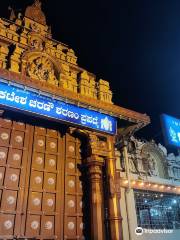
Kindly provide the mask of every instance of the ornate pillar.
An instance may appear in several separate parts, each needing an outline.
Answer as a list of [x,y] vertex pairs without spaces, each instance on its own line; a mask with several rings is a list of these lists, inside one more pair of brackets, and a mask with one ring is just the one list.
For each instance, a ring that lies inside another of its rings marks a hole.
[[104,239],[103,235],[104,231],[104,224],[103,207],[103,203],[102,178],[102,173],[103,159],[95,155],[93,155],[87,159],[87,164],[89,177],[90,183],[90,197],[91,217],[91,239],[94,240],[102,240]]
[[115,159],[114,142],[114,138],[112,137],[108,137],[107,141],[109,153],[107,158],[106,159],[106,171],[109,181],[109,200],[108,198],[109,206],[109,219],[110,235],[110,239],[115,240],[122,240],[122,218],[120,212],[120,195],[117,190],[116,185],[116,180],[115,163]]
[[[84,136],[84,142],[86,147],[87,147],[85,155],[86,155],[86,163],[87,171],[89,179],[88,180],[90,187],[90,194],[89,201],[90,199],[91,219],[91,236],[88,237],[92,240],[122,240],[122,219],[120,213],[120,191],[118,191],[117,186],[118,186],[116,177],[115,162],[114,137],[92,133],[88,131],[84,131],[75,129],[71,129],[71,132],[78,133],[81,137]],[[106,208],[108,208],[108,215],[105,222],[106,211],[105,213]],[[108,224],[105,223],[108,221]]]
[[99,151],[98,147],[99,145],[99,141],[98,137],[94,134],[88,133],[88,138],[87,153],[88,155],[86,164],[87,166],[89,180],[90,192],[90,196],[91,222],[91,239],[94,240],[104,240],[104,215],[103,200],[103,196],[102,175],[102,168],[104,164],[104,158],[100,156],[99,155]]

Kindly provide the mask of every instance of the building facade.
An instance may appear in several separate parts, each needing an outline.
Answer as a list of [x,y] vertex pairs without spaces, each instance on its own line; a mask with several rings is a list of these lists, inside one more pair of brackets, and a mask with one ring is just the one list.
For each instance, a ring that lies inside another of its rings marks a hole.
[[163,239],[168,240],[178,240],[180,232],[180,162],[180,156],[173,153],[168,154],[166,148],[160,144],[157,145],[154,141],[150,142],[139,140],[131,136],[127,144],[119,146],[121,150],[116,152],[117,162],[117,172],[119,180],[121,196],[120,203],[120,207],[122,218],[123,239],[126,240],[138,239],[147,240]]
[[121,128],[125,122],[128,127],[124,129],[128,132],[134,132],[150,123],[148,115],[138,113],[113,104],[111,91],[108,82],[102,79],[97,80],[95,75],[78,66],[76,55],[70,47],[53,39],[50,28],[46,23],[46,18],[41,9],[41,4],[40,0],[35,0],[33,4],[27,7],[24,13],[18,13],[12,9],[9,21],[0,17],[0,239],[86,239],[103,240],[108,239],[117,240],[122,239],[122,219],[119,202],[121,197],[118,185],[119,184],[116,172],[116,165],[115,146],[117,134],[116,127]]

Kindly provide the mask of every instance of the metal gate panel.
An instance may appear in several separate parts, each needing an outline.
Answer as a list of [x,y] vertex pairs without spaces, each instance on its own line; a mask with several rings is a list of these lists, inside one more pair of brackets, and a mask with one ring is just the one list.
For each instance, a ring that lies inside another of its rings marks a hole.
[[33,153],[32,167],[33,169],[42,170],[44,169],[45,162],[45,158],[44,153],[36,152]]
[[46,211],[47,212],[51,214],[51,213],[55,211],[56,205],[56,194],[54,193],[44,193],[43,195],[42,210],[44,212]]
[[53,129],[49,129],[44,127],[39,127],[35,126],[33,133],[32,158],[29,162],[29,174],[27,171],[27,179],[29,179],[29,185],[26,186],[27,192],[27,206],[24,204],[25,214],[23,217],[25,223],[24,228],[24,233],[23,233],[25,237],[36,237],[36,239],[61,239],[61,235],[62,229],[61,225],[62,219],[63,197],[63,191],[61,195],[62,181],[63,175],[61,169],[64,161],[63,148],[63,140],[61,136],[59,131]]
[[84,239],[83,207],[82,174],[80,168],[82,162],[80,148],[81,143],[80,140],[68,134],[62,137],[60,133],[62,129],[57,129],[29,125],[22,122],[14,121],[7,119],[0,118],[0,212],[0,239],[12,239],[14,236],[27,238],[46,239]]
[[20,149],[15,148],[17,149],[10,148],[9,151],[8,159],[7,160],[7,164],[15,168],[20,168],[20,167],[22,163],[22,157],[23,151],[24,150]]
[[8,148],[6,147],[0,147],[0,161],[1,165],[5,165],[7,160],[8,150]]
[[2,196],[1,205],[1,210],[7,213],[8,212],[10,213],[16,211],[17,195],[17,191],[12,190],[8,190],[4,189]]
[[16,236],[20,233],[21,219],[23,201],[24,187],[24,182],[27,162],[29,139],[29,126],[21,122],[12,121],[9,119],[3,119],[1,116],[0,121],[0,194],[0,232],[0,239],[11,239]]
[[64,228],[64,239],[85,239],[83,235],[83,230],[84,226],[83,221],[83,213],[82,209],[83,207],[82,200],[83,202],[82,180],[82,174],[80,170],[80,167],[82,164],[80,149],[81,144],[80,140],[67,134],[66,137],[66,158],[65,173],[66,171],[65,180],[65,205]]

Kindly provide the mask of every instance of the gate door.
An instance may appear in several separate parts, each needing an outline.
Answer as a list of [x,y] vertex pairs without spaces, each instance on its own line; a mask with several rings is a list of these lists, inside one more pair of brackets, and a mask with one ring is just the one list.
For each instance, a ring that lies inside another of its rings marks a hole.
[[61,240],[66,239],[85,239],[84,234],[84,222],[83,205],[82,172],[81,168],[82,162],[80,148],[81,143],[79,139],[71,136],[67,133],[61,136],[61,132],[62,126],[59,124],[56,128],[46,127],[46,123],[39,126],[1,118],[0,116],[0,239],[27,238],[31,238],[43,240],[46,239],[50,240],[55,239]]
[[32,150],[31,159],[28,163],[25,182],[25,190],[23,210],[21,230],[21,235],[28,237],[32,237],[36,236],[37,239],[61,239],[60,234],[62,227],[60,223],[61,215],[62,215],[63,197],[62,185],[61,181],[63,173],[62,172],[63,158],[64,160],[63,151],[63,142],[61,137],[59,131],[43,127],[39,127],[35,126],[32,138]]
[[29,148],[30,130],[30,126],[26,125],[21,122],[17,122],[6,119],[0,118],[0,239],[10,239],[14,236],[19,235],[20,231],[22,210],[25,184],[25,178]]

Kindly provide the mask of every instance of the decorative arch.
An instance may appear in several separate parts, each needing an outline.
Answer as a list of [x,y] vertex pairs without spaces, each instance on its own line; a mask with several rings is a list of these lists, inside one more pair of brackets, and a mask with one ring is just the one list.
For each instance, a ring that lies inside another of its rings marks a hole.
[[[154,164],[154,167],[158,169],[154,169],[154,171],[157,171],[157,175],[162,178],[167,178],[168,175],[164,157],[160,149],[155,144],[151,143],[145,143],[142,148],[141,152],[143,156],[143,154],[148,155],[148,160],[150,164],[153,164]],[[152,169],[153,169],[153,165],[152,165]]]
[[30,50],[32,51],[27,51],[23,54],[22,59],[22,71],[28,76],[33,79],[39,80],[40,81],[44,81],[54,85],[58,86],[60,82],[60,74],[64,73],[63,72],[63,70],[60,64],[50,55],[45,52],[34,50]]

